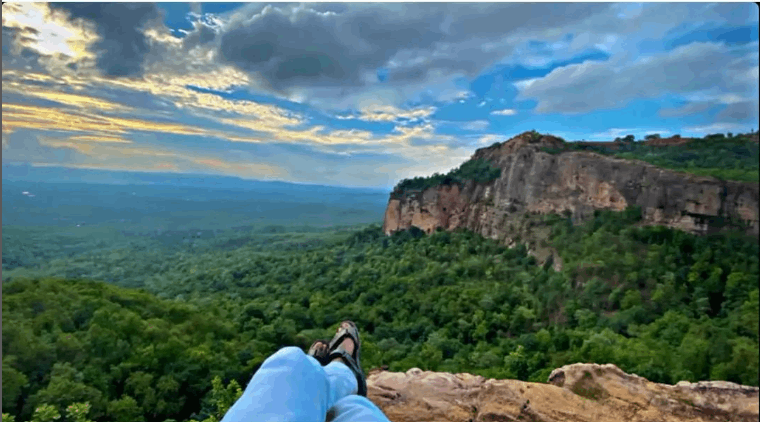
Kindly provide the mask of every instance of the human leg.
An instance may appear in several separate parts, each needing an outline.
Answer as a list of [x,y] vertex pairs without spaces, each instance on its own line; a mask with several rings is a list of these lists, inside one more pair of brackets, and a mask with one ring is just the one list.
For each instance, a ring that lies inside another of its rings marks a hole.
[[342,398],[357,392],[358,388],[355,376],[347,366],[336,362],[323,367],[315,358],[306,355],[299,347],[286,347],[269,357],[254,375],[243,394],[222,419],[222,422],[275,421],[323,421],[328,410]]

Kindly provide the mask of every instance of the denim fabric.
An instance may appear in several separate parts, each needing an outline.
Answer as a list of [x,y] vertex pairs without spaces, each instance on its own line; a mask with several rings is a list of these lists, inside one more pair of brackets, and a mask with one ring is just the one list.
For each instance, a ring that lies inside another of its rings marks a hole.
[[316,359],[305,354],[299,347],[287,347],[280,350],[266,360],[255,374],[238,401],[234,404],[223,418],[221,422],[324,422],[329,414],[333,422],[389,422],[380,409],[366,398],[356,395],[358,388],[355,375],[347,366],[339,362],[334,362],[322,367]]

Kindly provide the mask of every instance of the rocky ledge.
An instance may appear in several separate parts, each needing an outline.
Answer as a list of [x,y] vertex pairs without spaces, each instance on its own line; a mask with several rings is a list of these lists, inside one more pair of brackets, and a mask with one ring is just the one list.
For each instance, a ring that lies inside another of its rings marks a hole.
[[610,421],[758,421],[758,388],[720,381],[691,383],[683,381],[674,386],[651,382],[639,376],[627,374],[613,364],[571,364],[555,370],[551,374],[547,384],[526,382],[515,380],[495,380],[469,374],[454,374],[424,371],[414,368],[404,373],[375,370],[368,375],[368,397],[382,409],[392,422],[448,421],[453,422],[516,421]]
[[605,209],[621,211],[630,205],[641,206],[643,214],[643,224],[662,225],[700,234],[716,230],[728,219],[743,221],[747,226],[747,232],[756,236],[760,233],[759,183],[725,181],[662,169],[641,161],[629,160],[582,151],[568,151],[553,155],[545,149],[562,149],[564,141],[550,135],[534,135],[527,132],[505,142],[477,150],[471,159],[485,160],[502,171],[498,179],[485,183],[468,182],[461,184],[432,186],[422,191],[394,192],[389,200],[384,219],[383,230],[387,234],[415,226],[428,233],[440,228],[447,230],[466,228],[482,235],[509,243],[516,232],[508,227],[518,224],[523,215],[570,212],[576,220],[585,220],[597,210]]

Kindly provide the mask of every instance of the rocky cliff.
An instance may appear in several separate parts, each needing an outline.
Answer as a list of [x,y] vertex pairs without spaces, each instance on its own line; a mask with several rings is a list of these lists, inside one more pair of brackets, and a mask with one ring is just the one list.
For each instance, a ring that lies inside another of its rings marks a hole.
[[654,383],[635,375],[628,375],[614,365],[574,364],[554,370],[550,376],[547,384],[525,382],[514,380],[494,380],[468,374],[453,374],[422,371],[415,368],[403,373],[396,373],[380,371],[371,372],[368,378],[368,397],[381,408],[392,422],[446,421],[453,422],[516,421],[611,421],[758,421],[758,388],[744,386],[722,381],[693,383],[681,382],[674,386]]
[[524,215],[570,212],[575,220],[587,219],[597,209],[624,210],[629,204],[642,206],[643,224],[658,224],[696,233],[704,233],[718,228],[728,219],[739,219],[749,225],[748,232],[758,236],[758,183],[734,182],[666,170],[641,161],[628,160],[582,151],[567,151],[557,154],[544,153],[544,148],[562,148],[564,141],[555,137],[527,132],[505,142],[477,150],[472,158],[485,160],[501,169],[501,177],[488,183],[469,182],[435,186],[422,191],[394,192],[386,209],[383,228],[386,234],[415,226],[429,233],[440,227],[444,229],[467,228],[488,237],[500,240],[507,244],[514,243]]

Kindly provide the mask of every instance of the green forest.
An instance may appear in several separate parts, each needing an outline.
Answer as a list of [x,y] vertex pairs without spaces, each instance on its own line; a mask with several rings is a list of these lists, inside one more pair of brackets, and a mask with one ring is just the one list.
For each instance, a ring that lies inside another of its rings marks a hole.
[[635,142],[632,135],[607,146],[591,145],[575,142],[566,142],[563,149],[544,148],[544,151],[555,154],[565,151],[588,151],[628,159],[644,161],[662,168],[703,176],[709,176],[724,180],[755,182],[760,181],[760,150],[758,142],[745,134],[734,135],[712,134],[700,139],[695,139],[682,145],[654,146],[639,142]]
[[461,184],[468,180],[472,180],[478,183],[486,183],[499,178],[501,174],[501,169],[493,166],[485,160],[479,159],[471,159],[462,164],[461,166],[452,170],[445,174],[436,173],[428,177],[417,177],[410,179],[404,179],[395,186],[391,195],[392,198],[397,198],[406,192],[413,191],[423,191],[428,188],[440,185],[450,185],[456,183]]
[[79,253],[56,247],[60,232],[3,227],[3,421],[218,421],[265,358],[283,346],[296,345],[306,349],[315,338],[329,338],[341,319],[353,319],[362,330],[364,371],[385,365],[391,371],[421,369],[544,382],[552,369],[574,362],[611,363],[656,382],[723,380],[758,386],[758,239],[729,231],[701,237],[662,227],[640,227],[641,209],[630,208],[623,212],[602,211],[578,226],[562,215],[531,216],[552,232],[549,241],[563,259],[563,270],[554,272],[550,261],[539,267],[524,246],[510,248],[467,231],[424,233],[416,228],[386,237],[377,224],[326,228],[270,225],[208,233],[189,231],[131,237],[112,233],[111,241],[95,228],[81,233]]

